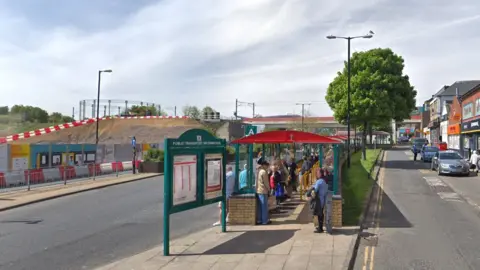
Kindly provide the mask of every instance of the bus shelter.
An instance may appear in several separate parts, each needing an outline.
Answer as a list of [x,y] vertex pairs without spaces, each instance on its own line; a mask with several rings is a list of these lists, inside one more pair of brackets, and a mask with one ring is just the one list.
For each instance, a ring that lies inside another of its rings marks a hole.
[[[257,167],[251,145],[256,144],[262,144],[262,158],[268,159],[266,153],[267,145],[273,145],[278,147],[268,147],[279,153],[280,148],[277,145],[284,144],[290,144],[295,152],[294,144],[302,144],[305,152],[306,146],[310,146],[309,150],[324,145],[332,145],[333,151],[333,190],[334,194],[339,194],[339,171],[340,173],[339,163],[341,151],[340,149],[344,142],[338,138],[320,135],[307,132],[291,130],[280,130],[264,132],[248,136],[232,141],[231,144],[235,145],[235,191],[230,200],[229,207],[230,224],[255,224],[256,204],[256,183]],[[246,170],[247,176],[246,186],[239,187],[239,177],[240,167],[238,155],[239,151],[241,145],[248,145],[249,147]],[[301,194],[305,192],[305,187],[311,184],[313,180],[312,173],[309,171],[302,175],[300,179]],[[322,165],[319,161],[314,167]],[[323,153],[319,152],[319,157],[323,157]],[[275,152],[271,156],[276,157]]]

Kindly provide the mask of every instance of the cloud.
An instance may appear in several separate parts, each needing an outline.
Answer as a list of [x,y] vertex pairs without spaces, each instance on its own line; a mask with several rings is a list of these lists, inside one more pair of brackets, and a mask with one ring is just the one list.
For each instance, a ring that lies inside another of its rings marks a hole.
[[[0,1],[0,73],[2,104],[30,104],[69,114],[74,105],[78,110],[78,101],[85,99],[96,99],[98,69],[112,68],[115,72],[102,75],[102,98],[115,100],[114,107],[124,106],[124,100],[161,104],[165,108],[181,107],[187,104],[202,106],[210,105],[226,116],[231,116],[236,99],[256,103],[256,112],[264,115],[300,111],[297,102],[311,102],[310,111],[318,115],[332,115],[324,99],[326,88],[346,59],[346,42],[339,40],[326,40],[325,35],[361,35],[373,30],[376,34],[373,39],[352,41],[352,52],[387,46],[405,58],[406,72],[417,89],[419,103],[444,86],[463,79],[478,79],[476,57],[480,41],[480,31],[476,26],[480,20],[480,2],[471,0],[445,1],[430,0],[420,1],[369,0],[363,1],[344,0],[334,1],[294,0],[218,0],[104,1],[96,8],[84,1],[66,1],[61,6],[47,5],[47,0]],[[240,113],[246,115],[251,114],[251,109],[242,107]]]

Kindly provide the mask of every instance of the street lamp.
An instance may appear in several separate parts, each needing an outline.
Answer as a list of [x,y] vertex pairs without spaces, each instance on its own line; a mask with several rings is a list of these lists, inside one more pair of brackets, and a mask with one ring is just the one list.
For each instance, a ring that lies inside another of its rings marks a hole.
[[373,37],[374,33],[373,31],[369,31],[369,33],[365,35],[359,36],[352,36],[354,37],[349,36],[345,37],[346,36],[338,36],[330,35],[325,38],[330,39],[346,39],[348,44],[347,70],[348,85],[347,92],[347,168],[350,168],[350,115],[350,111],[351,103],[350,99],[351,85],[351,78],[350,57],[351,53],[350,52],[350,48],[351,40],[361,38],[369,39]]
[[[96,137],[95,144],[96,148],[94,149],[98,149],[99,135],[99,107],[100,99],[101,79],[101,74],[104,73],[110,73],[113,71],[110,69],[107,69],[103,70],[99,70],[98,73],[98,79],[97,98],[96,118],[96,128],[95,139]],[[95,180],[96,172],[96,166],[97,158],[97,154],[95,154],[94,163],[93,176],[93,180]]]

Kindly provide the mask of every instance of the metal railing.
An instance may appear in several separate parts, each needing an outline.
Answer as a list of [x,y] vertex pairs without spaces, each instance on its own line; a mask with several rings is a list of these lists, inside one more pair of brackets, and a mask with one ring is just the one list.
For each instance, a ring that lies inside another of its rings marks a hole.
[[[102,169],[102,164],[96,164],[96,166],[89,164],[90,165],[76,166],[63,166],[51,168],[39,169],[18,170],[0,174],[0,193],[24,190],[30,190],[34,188],[55,185],[66,185],[70,183],[92,180],[95,174],[95,179],[100,179],[108,177],[119,177],[120,175],[131,174],[132,172],[132,167],[125,168],[119,165],[114,166],[110,165],[107,169]],[[123,162],[113,163],[114,164],[119,164]]]

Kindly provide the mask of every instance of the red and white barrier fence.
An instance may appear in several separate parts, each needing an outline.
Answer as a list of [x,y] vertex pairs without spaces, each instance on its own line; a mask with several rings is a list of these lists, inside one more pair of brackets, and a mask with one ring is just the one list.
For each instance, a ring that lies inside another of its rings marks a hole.
[[[32,169],[9,172],[0,172],[0,188],[5,188],[26,185],[29,183],[32,185],[50,182],[70,180],[80,178],[87,178],[96,175],[96,176],[114,174],[118,172],[131,171],[133,170],[133,161],[126,161],[124,162],[117,162],[97,164],[96,165],[92,164],[77,166],[61,166],[53,168],[41,169]],[[136,168],[138,169],[141,161],[136,161]]]

